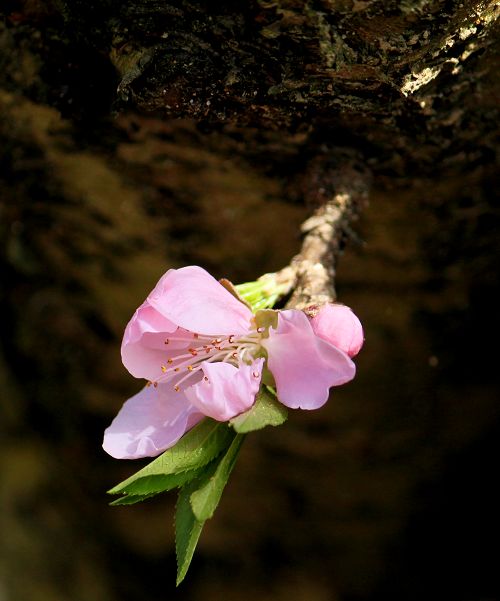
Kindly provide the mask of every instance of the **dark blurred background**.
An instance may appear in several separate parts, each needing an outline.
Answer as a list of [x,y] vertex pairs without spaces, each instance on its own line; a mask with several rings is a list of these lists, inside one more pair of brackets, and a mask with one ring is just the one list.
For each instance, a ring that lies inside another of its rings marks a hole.
[[[497,477],[500,427],[498,398],[499,212],[494,200],[496,164],[486,153],[471,154],[462,175],[445,165],[435,178],[379,170],[375,175],[370,205],[354,228],[356,234],[340,260],[337,282],[339,300],[351,306],[365,324],[366,344],[357,360],[358,377],[350,384],[333,391],[330,402],[318,412],[293,412],[285,426],[249,435],[215,518],[207,523],[186,582],[176,591],[173,522],[175,493],[132,507],[109,507],[105,491],[144,464],[111,459],[101,449],[102,433],[124,401],[142,386],[121,366],[119,350],[124,325],[166,269],[195,263],[239,283],[285,266],[300,246],[299,226],[308,214],[289,178],[299,160],[300,149],[272,158],[272,134],[266,139],[267,154],[257,151],[255,132],[229,127],[222,129],[124,111],[111,119],[108,99],[96,101],[84,72],[76,72],[69,91],[53,81],[58,107],[35,91],[44,68],[12,33],[12,22],[0,41],[15,59],[15,69],[4,71],[0,93],[0,601],[142,601],[148,599],[260,601],[499,600]],[[117,84],[98,61],[88,67],[110,81],[110,90]]]

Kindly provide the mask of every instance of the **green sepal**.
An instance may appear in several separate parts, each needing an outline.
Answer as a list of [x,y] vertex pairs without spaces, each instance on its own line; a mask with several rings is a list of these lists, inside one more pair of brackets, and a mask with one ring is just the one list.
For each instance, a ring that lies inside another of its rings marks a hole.
[[214,462],[215,466],[211,470],[207,470],[201,480],[203,481],[198,489],[192,493],[190,500],[194,515],[198,521],[206,521],[212,517],[219,502],[230,475],[234,466],[244,439],[244,435],[238,434],[234,439],[227,451],[221,458]]
[[236,287],[230,280],[223,278],[219,279],[219,283],[239,301],[252,310],[252,305],[240,295]]
[[[276,385],[274,377],[271,371],[269,370],[267,362],[264,365],[262,372],[261,383],[267,387],[272,389],[276,389]],[[274,391],[272,394],[274,395]]]
[[256,312],[254,318],[257,328],[265,328],[266,332],[265,331],[266,338],[269,334],[268,333],[269,328],[271,327],[275,329],[278,327],[278,319],[279,311],[271,309],[261,309]]
[[274,307],[278,300],[289,293],[295,282],[295,272],[290,268],[283,270],[277,273],[268,273],[261,276],[258,280],[236,285],[235,287],[238,294],[251,305],[253,312],[256,312],[260,310]]
[[258,393],[254,404],[248,411],[230,420],[230,425],[239,433],[246,433],[264,428],[268,426],[277,426],[282,424],[287,420],[288,412],[285,406],[278,401],[274,393],[268,387],[262,387]]
[[147,495],[153,492],[160,492],[183,484],[188,480],[192,479],[195,475],[185,473],[201,468],[209,463],[230,445],[235,434],[225,423],[221,423],[211,419],[205,419],[186,434],[173,446],[156,459],[135,474],[108,491],[108,494],[122,494]]

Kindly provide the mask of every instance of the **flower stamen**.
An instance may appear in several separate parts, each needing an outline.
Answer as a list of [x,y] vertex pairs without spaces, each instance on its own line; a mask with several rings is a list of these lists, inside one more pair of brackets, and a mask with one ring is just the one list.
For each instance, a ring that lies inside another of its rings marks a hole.
[[[202,367],[203,363],[226,362],[238,367],[242,363],[249,364],[253,361],[260,347],[261,336],[259,330],[253,330],[239,337],[233,334],[226,337],[205,336],[197,334],[191,338],[183,337],[178,337],[166,340],[184,341],[191,342],[195,337],[200,341],[200,346],[191,346],[184,350],[179,349],[181,354],[169,357],[160,367],[164,376],[159,378],[159,382],[171,381],[178,373],[185,369],[187,373],[175,382],[174,391],[189,378],[198,372]],[[251,374],[256,378],[261,377],[258,371]],[[169,370],[167,366],[172,365],[173,369]],[[208,381],[205,376],[203,381]]]

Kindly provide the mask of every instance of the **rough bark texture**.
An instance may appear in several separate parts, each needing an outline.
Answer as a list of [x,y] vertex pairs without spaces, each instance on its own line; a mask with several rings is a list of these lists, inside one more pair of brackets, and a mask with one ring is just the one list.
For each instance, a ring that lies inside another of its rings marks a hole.
[[336,116],[354,136],[366,125],[366,117],[370,117],[391,131],[399,132],[405,124],[411,131],[436,111],[435,102],[441,81],[468,80],[467,73],[493,39],[496,3],[491,1],[453,2],[422,1],[418,2],[353,2],[349,0],[301,1],[222,2],[217,4],[198,2],[159,3],[155,1],[119,3],[80,3],[61,0],[59,4],[63,16],[72,33],[109,57],[118,71],[118,97],[121,102],[145,110],[160,110],[164,115],[287,129],[306,128],[325,123],[330,127]]
[[336,263],[345,241],[352,229],[352,224],[358,217],[361,210],[367,203],[370,180],[369,170],[338,151],[325,157],[319,157],[304,174],[303,188],[304,198],[310,207],[315,207],[313,213],[301,226],[301,231],[304,236],[300,252],[293,258],[290,265],[279,276],[286,277],[288,270],[292,269],[294,278],[292,286],[293,293],[286,306],[301,309],[313,306],[319,306],[335,300],[336,296],[334,284]]
[[[485,335],[498,327],[498,209],[495,204],[498,122],[498,9],[492,0],[302,0],[165,2],[158,0],[3,0],[0,30],[0,316],[0,429],[0,598],[35,601],[139,601],[156,597],[193,601],[343,600],[500,599],[497,560],[489,550],[497,543],[495,524],[500,500],[494,486],[499,434],[497,357],[485,351]],[[166,267],[197,263],[238,283],[281,268],[299,253],[291,269],[299,275],[294,303],[332,295],[332,276],[342,301],[353,306],[364,322],[367,340],[353,385],[337,391],[322,411],[294,414],[285,427],[250,436],[218,514],[206,528],[186,587],[176,592],[170,496],[138,508],[107,508],[103,492],[135,468],[106,458],[99,448],[102,430],[137,385],[120,364],[118,349],[124,324]],[[371,183],[370,209],[352,223]],[[308,262],[328,268],[312,283]],[[347,241],[350,250],[335,264]],[[301,252],[299,230],[306,223]]]
[[[7,3],[3,47],[12,51],[3,53],[3,77],[10,88],[24,87],[30,96],[56,106],[69,116],[94,120],[97,107],[105,114],[111,100],[115,110],[130,108],[176,118],[192,118],[199,122],[236,125],[303,134],[301,146],[308,154],[324,142],[336,146],[341,142],[363,150],[367,158],[403,174],[412,168],[434,170],[445,155],[448,161],[465,160],[464,152],[491,152],[496,121],[493,85],[497,65],[494,47],[497,7],[495,1],[397,1],[305,0],[212,3],[206,2],[82,2],[62,0],[51,3],[32,1]],[[27,76],[20,81],[22,68]]]

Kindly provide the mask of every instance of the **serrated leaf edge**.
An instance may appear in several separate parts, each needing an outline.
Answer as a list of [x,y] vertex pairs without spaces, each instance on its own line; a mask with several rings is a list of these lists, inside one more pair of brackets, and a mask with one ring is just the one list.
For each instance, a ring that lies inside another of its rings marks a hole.
[[[169,448],[147,465],[137,472],[107,491],[107,494],[113,495],[116,494],[124,494],[128,485],[141,479],[138,475],[144,470],[145,470],[155,461],[161,458],[166,453],[175,448],[175,444],[173,447]],[[146,477],[156,475],[165,475],[165,476],[187,472],[191,471],[193,469],[201,468],[207,465],[225,449],[221,449],[218,453],[210,458],[194,467],[186,469],[181,469],[177,471],[168,473],[147,474],[142,477]],[[219,428],[223,423],[214,421],[213,428],[206,436],[204,440],[206,441],[218,427]],[[203,440],[198,446],[198,448],[202,447],[204,443]],[[194,428],[189,433],[193,432]]]

